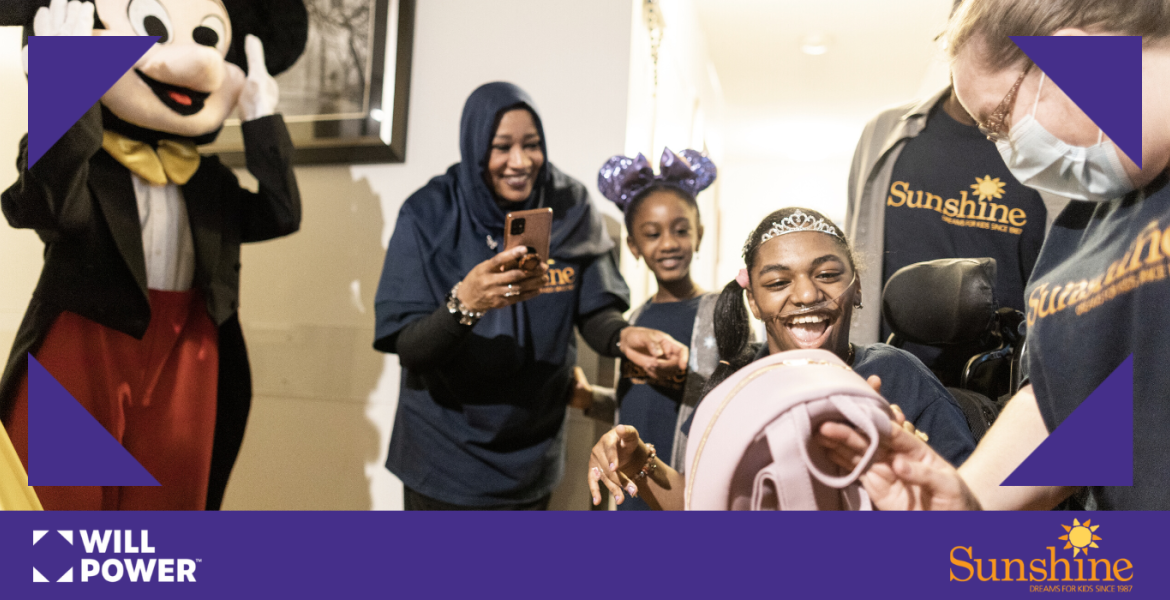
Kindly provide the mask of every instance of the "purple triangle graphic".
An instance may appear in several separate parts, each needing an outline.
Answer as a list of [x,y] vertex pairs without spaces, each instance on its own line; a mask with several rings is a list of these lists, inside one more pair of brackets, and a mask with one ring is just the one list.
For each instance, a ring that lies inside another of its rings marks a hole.
[[89,414],[30,353],[28,359],[29,406],[28,427],[29,485],[36,486],[156,486],[160,485],[140,463]]
[[1140,167],[1142,163],[1142,38],[1138,36],[1011,36],[1013,40],[1036,65],[1096,124],[1113,140],[1117,147]]
[[33,36],[28,39],[29,67],[29,139],[28,143],[29,167],[35,164],[64,134],[74,124],[154,45],[158,38],[147,36]]
[[1130,355],[1087,399],[1048,436],[1001,485],[1010,486],[1133,486],[1133,356]]

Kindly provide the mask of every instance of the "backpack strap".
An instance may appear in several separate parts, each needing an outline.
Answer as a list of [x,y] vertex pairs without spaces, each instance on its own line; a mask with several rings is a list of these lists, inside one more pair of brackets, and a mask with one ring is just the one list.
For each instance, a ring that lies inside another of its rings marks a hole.
[[801,460],[801,443],[799,419],[808,419],[807,411],[802,415],[790,410],[771,422],[764,431],[773,462],[758,472],[753,487],[752,510],[816,510],[818,506],[815,484]]
[[812,434],[812,419],[807,402],[796,404],[766,427],[765,433],[773,463],[758,472],[753,485],[752,510],[872,510],[872,504],[857,479],[876,451],[879,438],[878,430],[873,417],[854,398],[835,396],[827,399],[832,408],[863,430],[871,440],[870,446],[858,467],[850,475],[840,476],[831,474],[809,456],[808,448]]
[[827,400],[848,421],[863,432],[869,438],[869,444],[862,458],[849,474],[842,476],[835,475],[825,472],[809,455],[807,445],[812,436],[811,423],[807,405],[803,403],[793,406],[791,410],[802,416],[795,421],[800,429],[797,439],[807,442],[799,444],[800,455],[811,474],[821,482],[833,488],[841,489],[855,482],[861,474],[869,465],[878,448],[880,437],[875,419],[853,400],[847,397],[831,396]]

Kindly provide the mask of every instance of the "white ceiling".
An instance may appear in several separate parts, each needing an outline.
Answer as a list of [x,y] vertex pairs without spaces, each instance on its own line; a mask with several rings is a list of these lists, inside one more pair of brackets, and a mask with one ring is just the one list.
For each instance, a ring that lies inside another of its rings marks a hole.
[[[886,106],[907,102],[937,86],[946,85],[946,69],[933,38],[943,30],[953,0],[696,0],[696,8],[725,97],[729,154],[754,153],[748,146],[770,130],[802,133],[821,130],[830,138],[846,135],[855,143],[862,124]],[[817,57],[801,52],[801,39],[813,33],[825,34],[832,40],[828,52]],[[839,152],[829,140],[813,153]]]
[[[762,217],[778,207],[795,205],[816,209],[842,224],[846,213],[846,190],[851,158],[865,123],[884,108],[908,102],[938,90],[948,82],[948,70],[934,37],[943,31],[953,0],[693,0],[724,97],[723,134],[717,279],[724,281],[740,267],[739,244]],[[801,52],[801,40],[816,32],[832,40],[827,53],[815,57]]]

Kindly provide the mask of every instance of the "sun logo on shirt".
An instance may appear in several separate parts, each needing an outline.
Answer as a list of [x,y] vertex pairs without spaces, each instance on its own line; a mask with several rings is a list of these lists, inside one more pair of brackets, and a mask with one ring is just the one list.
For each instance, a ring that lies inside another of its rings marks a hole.
[[992,178],[989,174],[983,178],[976,177],[976,183],[970,186],[981,201],[989,199],[1001,199],[1003,196],[1003,190],[1006,184],[998,178]]
[[1094,534],[1101,525],[1091,525],[1091,520],[1086,520],[1083,524],[1074,518],[1073,526],[1061,525],[1068,534],[1057,538],[1067,542],[1063,549],[1074,549],[1074,558],[1080,553],[1088,554],[1088,548],[1100,548],[1095,542],[1102,539],[1102,538]]

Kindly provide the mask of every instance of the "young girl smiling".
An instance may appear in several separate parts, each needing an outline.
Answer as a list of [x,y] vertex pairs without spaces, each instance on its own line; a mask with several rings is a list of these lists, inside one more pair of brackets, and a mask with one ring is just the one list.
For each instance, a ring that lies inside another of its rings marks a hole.
[[[634,159],[618,155],[608,160],[599,172],[599,187],[603,194],[623,210],[628,234],[626,241],[630,252],[654,273],[658,286],[656,293],[630,316],[630,323],[663,331],[690,348],[688,370],[666,378],[652,378],[632,362],[623,360],[616,390],[593,390],[581,380],[577,405],[586,407],[589,416],[612,423],[616,407],[621,409],[616,421],[636,427],[664,462],[682,469],[687,437],[679,428],[692,414],[707,380],[719,361],[714,342],[714,313],[718,294],[704,292],[691,277],[690,266],[704,236],[696,196],[713,183],[717,174],[715,164],[695,150],[685,150],[677,155],[666,148],[661,156],[659,175],[654,173],[647,159],[641,153]],[[645,510],[650,507],[638,499],[619,504],[621,510]]]

